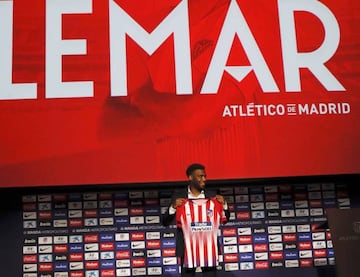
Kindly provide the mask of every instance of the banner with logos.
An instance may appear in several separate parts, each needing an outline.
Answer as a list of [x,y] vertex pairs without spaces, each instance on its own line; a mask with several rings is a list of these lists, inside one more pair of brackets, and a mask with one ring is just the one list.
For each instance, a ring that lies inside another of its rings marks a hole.
[[[23,261],[22,265],[11,266],[8,273],[21,271],[23,277],[50,276],[77,277],[104,276],[180,276],[178,260],[176,256],[176,224],[165,227],[161,224],[161,217],[170,204],[172,191],[168,189],[158,190],[138,190],[88,191],[30,194],[21,195],[21,216],[17,225],[23,228],[17,238],[21,244],[19,251],[12,251],[13,261]],[[230,220],[222,226],[219,234],[220,248],[220,261],[218,269],[222,276],[273,276],[276,269],[276,276],[288,276],[290,269],[293,276],[304,276],[317,277],[317,271],[328,271],[334,273],[338,258],[334,255],[333,234],[328,227],[322,227],[327,221],[326,210],[353,209],[354,203],[346,185],[333,183],[313,183],[311,184],[277,185],[222,186],[221,192],[227,200],[230,211]],[[3,265],[6,270],[10,266]]]
[[338,1],[330,0],[269,0],[175,1],[72,0],[3,0],[0,4],[0,187],[7,187],[176,181],[184,179],[186,166],[193,161],[205,163],[210,179],[226,179],[360,173],[360,131],[358,127],[360,118],[359,69],[360,54],[359,15],[360,2],[353,0]]

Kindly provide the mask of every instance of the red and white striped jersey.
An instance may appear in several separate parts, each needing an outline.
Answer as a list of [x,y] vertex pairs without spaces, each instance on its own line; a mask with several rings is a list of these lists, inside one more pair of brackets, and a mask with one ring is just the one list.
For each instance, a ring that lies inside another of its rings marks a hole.
[[225,222],[227,220],[222,205],[214,198],[206,199],[186,199],[181,206],[177,208],[176,215],[176,221],[177,227],[181,227],[184,235],[184,243],[185,247],[184,256],[184,262],[183,266],[188,268],[205,267],[212,267],[218,265],[218,233],[220,224]]

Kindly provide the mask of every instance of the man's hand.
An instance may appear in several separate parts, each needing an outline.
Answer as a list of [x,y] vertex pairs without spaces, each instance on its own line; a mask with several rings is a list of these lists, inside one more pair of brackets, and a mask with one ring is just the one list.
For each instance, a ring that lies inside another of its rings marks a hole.
[[225,204],[225,200],[223,196],[218,194],[216,196],[217,201],[223,205]]
[[186,198],[179,198],[175,199],[176,200],[172,203],[172,207],[175,209],[181,205],[185,199]]

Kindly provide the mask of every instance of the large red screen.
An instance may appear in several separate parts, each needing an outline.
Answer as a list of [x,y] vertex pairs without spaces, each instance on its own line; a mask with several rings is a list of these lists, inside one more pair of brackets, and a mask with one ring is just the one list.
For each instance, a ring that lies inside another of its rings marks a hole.
[[359,1],[312,0],[192,1],[146,0],[142,1],[100,0],[16,0],[0,2],[0,187],[156,182],[184,180],[186,166],[193,162],[205,163],[210,179],[227,179],[360,173],[360,92],[360,30]]

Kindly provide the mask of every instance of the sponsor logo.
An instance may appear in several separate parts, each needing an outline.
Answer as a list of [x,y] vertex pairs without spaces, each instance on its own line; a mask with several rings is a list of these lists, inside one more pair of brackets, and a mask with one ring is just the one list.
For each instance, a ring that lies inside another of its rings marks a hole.
[[266,252],[263,252],[259,253],[255,253],[255,260],[268,260],[268,253]]
[[312,258],[312,251],[310,250],[301,250],[300,249],[299,254],[300,259],[305,258]]
[[146,248],[149,249],[155,249],[160,248],[160,240],[148,240],[150,241],[146,241]]
[[236,218],[239,220],[245,220],[250,219],[250,212],[237,212],[236,214]]
[[176,265],[177,263],[177,258],[175,257],[164,257],[163,260],[163,265]]
[[173,232],[166,232],[168,233],[163,233],[162,237],[165,238],[175,238],[175,233]]
[[270,252],[270,259],[273,260],[281,260],[285,257],[284,256],[283,252],[279,251],[274,251],[276,252]]
[[105,251],[114,250],[114,243],[112,242],[103,242],[105,243],[100,243],[100,251]]
[[114,207],[119,208],[125,208],[129,206],[129,201],[127,200],[115,200],[114,203]]
[[264,210],[264,203],[262,202],[258,203],[251,203],[251,209],[254,210]]
[[71,262],[78,261],[83,261],[83,253],[71,253],[70,252],[69,259]]
[[[238,239],[238,243],[241,244],[248,244],[252,243],[252,236],[248,235],[244,235],[246,236],[239,236]],[[230,243],[233,244],[235,243]],[[225,238],[224,239],[225,241]],[[236,241],[235,242],[236,244]],[[225,245],[225,242],[224,243]]]
[[87,218],[94,218],[98,216],[98,211],[96,210],[85,210],[84,212],[84,216]]
[[146,262],[145,258],[135,258],[137,259],[132,259],[131,264],[132,262],[132,267],[144,267],[146,263]]
[[291,217],[295,217],[295,213],[294,210],[290,209],[286,209],[288,210],[281,210],[281,217],[286,217],[284,218]]
[[283,244],[281,243],[270,243],[269,246],[270,251],[278,251],[283,250]]
[[[223,243],[224,245],[235,244],[237,243],[237,241],[236,237],[224,237],[223,239]],[[245,238],[243,237],[239,237],[239,242],[241,238]],[[247,243],[249,243],[248,241]]]
[[129,241],[130,239],[130,234],[128,233],[116,233],[115,236],[115,240],[118,241]]
[[24,255],[23,258],[23,263],[36,263],[37,261],[37,256],[35,255]]
[[55,271],[67,271],[68,269],[68,264],[66,263],[55,263],[54,266]]
[[300,262],[300,267],[312,267],[313,265],[313,260],[311,259],[301,259]]
[[35,254],[37,253],[37,249],[36,246],[24,246],[23,249],[23,254]]
[[235,198],[235,202],[238,203],[244,203],[249,202],[249,198],[248,195],[236,195]]
[[101,268],[109,269],[110,268],[114,268],[115,266],[115,261],[113,260],[103,260],[105,261],[101,261]]
[[252,213],[251,211],[252,217],[252,218],[257,219],[261,218],[265,218],[265,212],[263,211],[253,211]]
[[52,253],[53,251],[53,247],[51,246],[39,246],[38,248],[38,252],[41,253]]
[[[160,249],[157,249],[153,250],[147,250],[147,257],[161,257],[161,251]],[[175,256],[170,254],[173,253],[173,250],[175,254],[175,249],[173,248],[168,248],[170,249],[165,249],[161,250],[163,251],[163,256]],[[167,252],[168,251],[170,252]]]
[[145,247],[145,241],[133,241],[135,242],[131,242],[131,249],[144,249]]
[[144,224],[144,217],[142,216],[137,216],[133,217],[130,217],[130,224]]
[[271,267],[283,267],[284,266],[284,262],[282,261],[277,261],[275,262],[271,262]]
[[86,226],[90,226],[88,227],[93,226],[97,226],[98,224],[98,219],[96,218],[85,218],[84,221],[84,225]]
[[312,245],[310,241],[306,242],[299,242],[298,245],[299,249],[302,250],[311,249],[312,247]]
[[98,269],[99,267],[99,261],[95,260],[96,261],[86,261],[85,264],[85,268],[88,269]]
[[130,268],[120,268],[122,269],[117,269],[116,272],[116,276],[131,276],[131,273]]
[[112,234],[100,234],[100,240],[101,242],[112,241],[114,240],[114,235]]
[[114,211],[114,215],[117,216],[125,216],[129,215],[129,213],[128,208],[115,208]]
[[268,229],[268,233],[271,234],[276,234],[281,233],[281,226],[269,226]]
[[312,252],[314,252],[313,254],[315,258],[324,257],[328,256],[327,255],[327,250],[325,249],[316,249]]
[[133,269],[132,270],[132,275],[135,276],[141,276],[146,275],[146,268],[135,268]]
[[54,244],[61,244],[68,243],[68,237],[66,236],[54,236]]
[[324,241],[314,241],[312,242],[313,248],[314,249],[321,249],[326,248],[326,242]]
[[[239,248],[239,252],[242,253],[253,252],[253,246],[250,244],[246,244],[248,245],[240,245]],[[227,252],[230,253],[235,253],[233,252]],[[224,249],[225,251],[225,246]]]
[[235,271],[239,270],[239,266],[238,263],[226,263],[225,266],[225,271]]
[[255,244],[254,247],[254,252],[263,252],[268,251],[268,244]]
[[163,239],[161,243],[162,245],[162,247],[167,248],[171,248],[175,247],[176,243],[175,239]]
[[290,268],[299,267],[299,261],[297,260],[285,260],[285,266],[286,268]]
[[315,240],[325,240],[325,232],[315,232],[317,233],[312,233],[312,239]]
[[86,261],[99,260],[99,253],[97,252],[88,252],[90,253],[85,253],[85,259]]
[[141,241],[145,239],[145,233],[143,232],[133,232],[135,233],[131,233],[130,236],[132,241]]
[[145,257],[145,251],[143,250],[136,250],[132,251],[132,257]]
[[70,252],[82,252],[84,247],[82,246],[84,245],[78,244],[70,244]]
[[278,202],[272,201],[274,202],[266,202],[266,209],[270,210],[273,209],[279,209],[279,202]]
[[251,233],[251,228],[249,227],[243,228],[245,227],[242,227],[238,228],[238,235],[251,235],[252,231]]
[[240,261],[253,261],[254,259],[253,253],[240,253],[239,255]]
[[225,254],[223,258],[224,258],[224,262],[237,262],[239,257],[238,256],[237,254]]
[[268,269],[269,267],[269,263],[266,261],[260,261],[255,262],[255,268],[258,269]]
[[296,249],[297,248],[297,244],[295,243],[285,243],[284,245],[284,249]]
[[256,243],[263,243],[268,241],[268,239],[266,235],[254,235],[253,238],[253,242]]
[[161,236],[160,237],[160,232],[146,232],[146,239],[149,240],[160,240]]
[[37,264],[24,264],[23,267],[23,271],[26,272],[33,272],[37,271]]
[[114,252],[110,251],[106,251],[108,252],[100,252],[100,256],[102,260],[110,260],[114,259]]
[[305,224],[303,225],[298,225],[297,227],[297,231],[300,232],[310,232],[311,230],[311,228],[309,224]]
[[279,197],[277,193],[269,193],[265,195],[265,199],[266,201],[275,202],[279,200]]
[[161,275],[162,273],[162,268],[160,267],[149,267],[148,270],[148,275]]
[[254,228],[253,231],[254,234],[259,234],[260,233],[261,234],[266,232],[266,229],[263,227],[259,227],[261,228]]
[[23,224],[23,228],[26,229],[36,228],[37,226],[37,225],[36,221],[24,221]]
[[82,243],[83,241],[83,237],[80,235],[76,235],[74,236],[70,236],[70,243]]
[[81,262],[71,262],[70,265],[69,269],[72,270],[79,270],[83,269],[83,263]]
[[[240,269],[243,270],[253,270],[254,268],[254,263],[252,262],[241,262],[240,265]],[[235,264],[233,268],[236,268]],[[233,270],[237,270],[239,269],[235,269]],[[226,264],[225,267],[226,269]]]
[[293,250],[285,250],[284,252],[286,260],[287,259],[298,259],[298,252]]
[[133,216],[139,215],[143,215],[144,213],[144,208],[140,207],[135,207],[137,208],[130,208],[129,214]]
[[327,259],[325,258],[317,258],[319,259],[314,259],[314,265],[317,266],[323,266],[327,265]]
[[39,255],[39,262],[41,263],[45,263],[52,262],[52,255],[48,254],[44,254],[46,255]]
[[117,250],[128,249],[130,249],[130,243],[129,241],[126,241],[122,242],[117,242],[115,246]]
[[130,258],[130,251],[116,251],[116,259],[126,259]]
[[105,218],[100,218],[100,224],[101,226],[114,225],[114,218],[110,217],[103,217]]
[[280,211],[267,211],[267,216],[270,217],[280,217]]
[[[45,211],[41,212],[38,213],[38,218],[41,219],[51,219],[52,213],[53,212],[47,211],[43,212]],[[34,219],[34,218],[26,218],[29,219]],[[36,218],[36,212],[35,214],[35,219]]]
[[145,219],[145,223],[148,224],[156,224],[160,223],[160,216],[146,216]]
[[150,258],[152,259],[147,259],[147,265],[150,266],[162,265],[162,259],[160,258]]
[[267,193],[274,193],[278,191],[277,186],[271,185],[267,186],[264,186],[264,192]]
[[121,267],[119,268],[129,267],[131,266],[130,259],[122,259],[120,260],[116,260],[116,266],[117,268]]
[[90,244],[85,244],[85,251],[97,251],[99,250],[99,246],[98,243],[88,243]]
[[294,208],[294,204],[293,201],[281,201],[280,203],[280,207],[283,209],[290,209]]
[[301,241],[307,241],[311,240],[311,233],[299,233],[298,236],[298,240]]
[[296,234],[283,234],[283,241],[286,242],[292,241],[296,241]]

